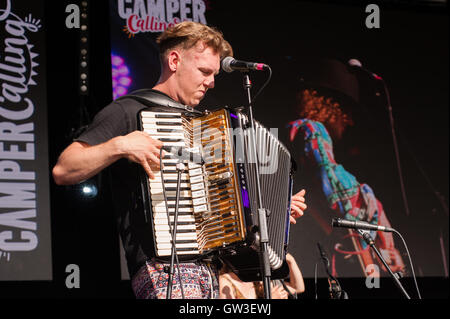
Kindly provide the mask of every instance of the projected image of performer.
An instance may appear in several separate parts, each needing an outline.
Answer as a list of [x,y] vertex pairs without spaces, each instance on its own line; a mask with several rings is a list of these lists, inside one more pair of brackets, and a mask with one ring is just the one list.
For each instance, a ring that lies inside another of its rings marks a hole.
[[[341,163],[339,158],[334,157],[344,135],[355,123],[352,112],[358,107],[357,80],[342,62],[334,60],[323,60],[313,79],[303,79],[297,98],[297,109],[298,119],[289,123],[289,138],[291,145],[297,152],[296,159],[302,168],[304,175],[301,180],[307,188],[310,196],[308,198],[309,213],[322,230],[322,243],[328,242],[327,249],[332,255],[331,266],[334,276],[345,273],[352,276],[361,276],[361,269],[366,276],[369,265],[378,264],[380,270],[385,269],[372,254],[368,246],[354,230],[331,229],[331,219],[335,217],[363,221],[376,225],[391,226],[381,203],[376,196],[376,191],[345,169],[345,162]],[[404,264],[402,258],[394,243],[392,233],[372,232],[372,237],[376,238],[376,243],[393,271],[404,271]]]
[[[53,170],[53,176],[56,183],[60,185],[76,184],[92,177],[104,169],[108,170],[112,187],[113,202],[116,213],[117,222],[125,253],[132,286],[136,298],[165,298],[168,285],[168,264],[156,260],[153,236],[150,232],[143,205],[144,200],[139,176],[143,168],[150,179],[154,179],[156,174],[161,171],[160,156],[163,143],[138,129],[138,113],[149,106],[129,97],[123,99],[114,101],[99,112],[86,130],[62,152]],[[194,107],[198,105],[208,90],[215,87],[215,75],[219,72],[221,58],[233,55],[232,48],[219,31],[202,24],[187,21],[169,28],[158,37],[157,42],[159,46],[161,63],[161,74],[159,80],[149,93],[151,97],[161,102],[153,104],[156,108],[170,104]],[[197,259],[195,261],[181,262],[173,278],[172,298],[219,298],[219,287],[217,266],[209,260]],[[304,208],[304,197],[300,196],[299,201],[293,203],[292,219],[298,218]]]

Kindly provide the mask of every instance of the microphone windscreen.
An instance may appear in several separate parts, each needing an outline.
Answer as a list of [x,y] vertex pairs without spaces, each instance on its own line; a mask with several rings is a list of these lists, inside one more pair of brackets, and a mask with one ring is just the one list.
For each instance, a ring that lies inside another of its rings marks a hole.
[[224,58],[223,58],[221,62],[221,66],[224,71],[228,73],[232,72],[234,70],[231,68],[231,64],[234,60],[234,58],[229,56]]
[[351,66],[362,67],[362,63],[359,60],[355,59],[350,59],[348,62],[349,65]]

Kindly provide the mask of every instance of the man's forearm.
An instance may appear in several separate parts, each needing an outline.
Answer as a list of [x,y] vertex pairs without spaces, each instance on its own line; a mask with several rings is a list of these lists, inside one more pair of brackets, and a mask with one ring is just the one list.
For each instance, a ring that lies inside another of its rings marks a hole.
[[61,185],[70,185],[79,183],[97,174],[102,170],[122,157],[119,145],[119,138],[114,138],[106,142],[93,146],[78,142],[74,142],[66,148],[60,156],[57,163],[53,169],[52,173],[56,184]]

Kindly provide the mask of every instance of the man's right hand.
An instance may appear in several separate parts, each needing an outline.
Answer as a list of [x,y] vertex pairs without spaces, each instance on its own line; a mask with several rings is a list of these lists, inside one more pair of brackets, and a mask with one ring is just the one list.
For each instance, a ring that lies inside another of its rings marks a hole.
[[148,134],[140,131],[135,131],[124,136],[117,136],[101,144],[93,145],[83,142],[76,141],[69,145],[60,155],[57,162],[52,171],[55,183],[58,185],[71,185],[79,183],[90,178],[98,173],[103,169],[121,158],[126,158],[141,165],[151,179],[155,178],[154,172],[160,170],[160,151],[163,145],[162,142],[151,138]]
[[[124,158],[137,163],[143,167],[150,179],[156,178],[154,172],[160,170],[160,151],[163,145],[161,141],[152,138],[147,133],[140,131],[135,131],[119,138],[118,141],[118,146]],[[164,151],[162,153],[164,157]]]

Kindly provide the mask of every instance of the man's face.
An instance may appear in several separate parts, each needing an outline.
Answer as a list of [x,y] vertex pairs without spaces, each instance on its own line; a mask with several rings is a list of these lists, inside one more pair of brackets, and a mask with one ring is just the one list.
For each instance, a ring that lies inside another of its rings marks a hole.
[[179,62],[175,73],[177,86],[178,88],[177,93],[178,101],[186,105],[193,106],[198,105],[203,98],[207,90],[214,87],[214,78],[220,70],[220,55],[212,50],[212,49],[199,42],[193,47],[187,50],[181,50]]

